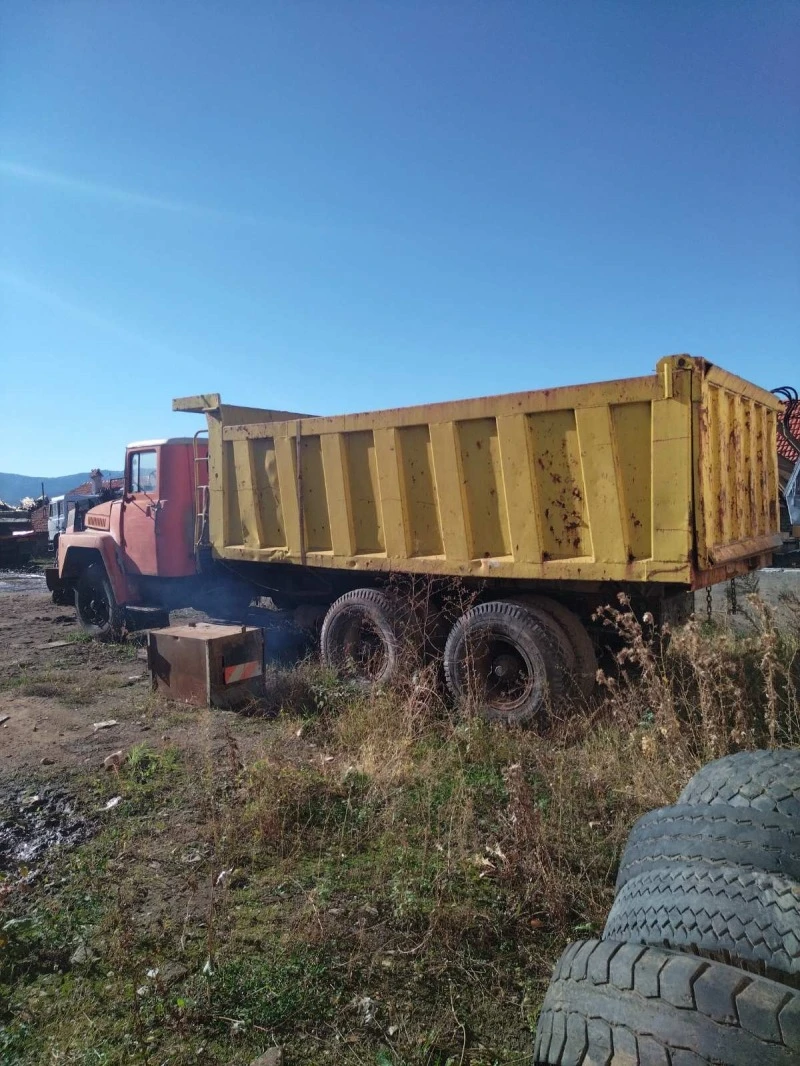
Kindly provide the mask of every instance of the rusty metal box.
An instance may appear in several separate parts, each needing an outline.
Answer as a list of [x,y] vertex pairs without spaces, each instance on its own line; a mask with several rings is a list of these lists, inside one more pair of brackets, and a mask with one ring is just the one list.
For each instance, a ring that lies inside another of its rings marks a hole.
[[203,707],[208,706],[229,709],[238,707],[261,696],[264,690],[264,645],[263,632],[260,628],[197,622],[150,631],[148,638],[148,660],[153,690],[173,700]]

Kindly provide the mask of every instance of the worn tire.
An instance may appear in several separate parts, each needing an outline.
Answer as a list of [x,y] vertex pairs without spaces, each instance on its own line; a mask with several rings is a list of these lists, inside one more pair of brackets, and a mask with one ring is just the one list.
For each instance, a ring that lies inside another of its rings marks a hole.
[[800,985],[800,884],[790,879],[742,867],[693,862],[652,869],[629,880],[623,885],[612,907],[603,934],[604,939],[667,947],[708,957],[796,986]]
[[705,807],[679,805],[654,810],[640,818],[632,830],[621,860],[617,881],[618,891],[631,878],[660,867],[695,861],[732,865],[761,871],[800,881],[800,822],[782,815],[720,805]]
[[588,698],[592,693],[596,684],[597,666],[597,658],[594,645],[585,626],[574,612],[557,601],[545,596],[527,593],[517,598],[518,602],[537,608],[550,616],[567,638],[573,663],[570,667],[576,686],[584,698]]
[[121,639],[125,624],[124,610],[117,602],[105,566],[101,563],[95,563],[85,569],[78,579],[74,599],[77,617],[82,629],[88,634],[102,641],[115,641]]
[[800,992],[723,964],[659,948],[608,941],[589,940],[572,943],[561,956],[545,997],[537,1028],[534,1056],[534,1066],[623,1066],[797,1066],[800,1054]]
[[411,633],[406,650],[404,635],[407,629],[402,613],[384,592],[373,589],[358,589],[343,595],[333,603],[325,615],[320,636],[321,656],[326,665],[349,676],[355,682],[366,687],[376,684],[386,684],[399,679],[406,652],[413,658],[421,651]]
[[[506,601],[481,603],[464,613],[452,628],[445,647],[444,668],[448,688],[458,703],[467,704],[472,700],[478,712],[487,719],[513,724],[544,718],[551,706],[564,696],[565,674],[561,654],[551,629],[540,622],[522,604]],[[519,695],[502,695],[504,681],[496,664],[501,658],[509,662],[509,686],[516,685]],[[493,655],[493,647],[508,650]]]
[[800,749],[779,749],[742,752],[714,761],[704,766],[691,778],[678,799],[678,804],[726,804],[731,806],[754,808],[762,811],[779,813],[791,817],[800,817]]
[[577,670],[577,659],[574,647],[564,627],[558,622],[553,614],[534,601],[538,598],[524,595],[510,597],[502,602],[515,603],[523,607],[548,633],[552,642],[557,646],[564,671],[565,681],[575,677]]

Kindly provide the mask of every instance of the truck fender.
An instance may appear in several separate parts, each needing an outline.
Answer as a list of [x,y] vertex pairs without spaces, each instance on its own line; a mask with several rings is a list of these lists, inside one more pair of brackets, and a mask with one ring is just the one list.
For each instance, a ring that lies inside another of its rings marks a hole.
[[118,547],[113,538],[109,534],[80,532],[74,539],[80,538],[80,544],[71,543],[73,538],[62,534],[59,555],[59,571],[62,583],[75,585],[80,574],[89,566],[96,562],[101,561],[105,567],[115,597],[119,605],[134,604],[140,600],[135,584],[128,579],[119,556]]

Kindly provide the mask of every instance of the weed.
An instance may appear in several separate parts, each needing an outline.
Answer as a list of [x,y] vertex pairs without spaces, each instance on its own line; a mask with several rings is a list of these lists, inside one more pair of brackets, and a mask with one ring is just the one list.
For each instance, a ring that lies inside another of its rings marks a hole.
[[91,636],[91,635],[80,630],[77,630],[66,634],[63,639],[69,644],[86,646],[95,643],[95,638]]
[[198,1003],[202,1002],[201,1010],[210,1012],[214,1023],[225,1030],[257,1027],[262,1030],[279,1030],[290,1023],[296,1026],[318,1025],[329,1019],[336,1009],[340,988],[332,972],[329,959],[322,953],[304,949],[268,957],[242,958],[223,962],[205,978],[196,978],[194,985]]
[[167,747],[158,752],[145,743],[138,743],[131,746],[121,767],[120,774],[121,781],[127,784],[127,799],[129,804],[145,809],[152,800],[167,784],[179,766],[180,758],[178,750],[173,747]]
[[[294,1061],[358,1064],[500,1064],[529,1058],[532,1026],[554,962],[568,940],[600,929],[613,897],[616,864],[633,820],[655,805],[672,802],[701,761],[743,748],[798,740],[798,643],[792,634],[777,631],[769,611],[749,600],[747,632],[691,624],[674,633],[660,631],[625,600],[598,612],[598,620],[618,640],[615,660],[606,663],[597,700],[581,713],[559,712],[545,732],[498,727],[455,711],[441,696],[434,669],[416,664],[395,688],[364,692],[309,661],[271,675],[269,699],[251,712],[270,718],[260,723],[230,715],[197,762],[173,749],[136,745],[116,777],[101,784],[124,796],[101,835],[54,869],[47,881],[13,894],[4,904],[6,1018],[0,1032],[0,1062],[101,1062],[244,1063],[277,1041]],[[211,738],[214,711],[197,717],[197,732]],[[87,943],[86,961],[74,961],[76,942]]]

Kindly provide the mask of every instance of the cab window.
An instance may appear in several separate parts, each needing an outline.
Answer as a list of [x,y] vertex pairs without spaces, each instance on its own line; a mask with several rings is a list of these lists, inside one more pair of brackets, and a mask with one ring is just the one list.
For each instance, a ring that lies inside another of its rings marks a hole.
[[129,460],[129,493],[145,493],[152,496],[156,492],[157,478],[157,455],[155,450],[145,450],[131,453]]

